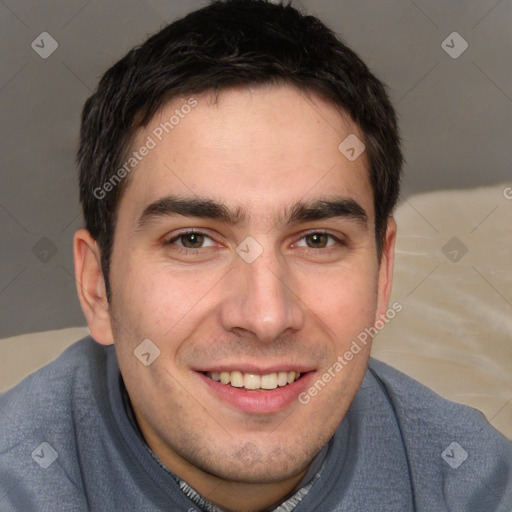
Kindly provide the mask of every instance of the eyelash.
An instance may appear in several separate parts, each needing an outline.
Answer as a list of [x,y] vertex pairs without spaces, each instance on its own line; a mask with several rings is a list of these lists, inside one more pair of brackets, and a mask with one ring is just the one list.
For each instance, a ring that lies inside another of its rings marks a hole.
[[[197,235],[201,235],[213,241],[213,238],[204,232],[196,230],[190,230],[179,233],[170,239],[165,241],[165,245],[171,245],[173,244],[182,237],[192,234]],[[345,246],[346,244],[343,240],[329,232],[325,231],[312,230],[303,234],[298,241],[300,241],[311,235],[326,235],[336,242],[340,246]],[[182,253],[188,254],[193,253],[198,254],[201,250],[208,249],[204,247],[194,248],[189,248],[182,246],[176,245],[176,250]],[[334,246],[333,245],[322,248],[303,247],[304,249],[317,252],[321,249],[327,250]]]

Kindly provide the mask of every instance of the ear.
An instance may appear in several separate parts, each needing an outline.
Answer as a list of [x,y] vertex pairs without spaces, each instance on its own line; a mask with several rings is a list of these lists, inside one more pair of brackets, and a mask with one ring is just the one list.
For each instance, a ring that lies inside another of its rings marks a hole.
[[378,300],[375,321],[382,319],[381,315],[385,315],[387,311],[392,288],[393,275],[394,259],[397,226],[394,218],[390,217],[388,220],[385,238],[382,250],[381,261],[380,260],[378,283]]
[[86,229],[80,229],[74,234],[73,245],[75,276],[79,300],[87,321],[91,335],[99,344],[109,345],[114,343],[109,310],[103,273],[101,267],[101,260],[99,248],[97,243]]

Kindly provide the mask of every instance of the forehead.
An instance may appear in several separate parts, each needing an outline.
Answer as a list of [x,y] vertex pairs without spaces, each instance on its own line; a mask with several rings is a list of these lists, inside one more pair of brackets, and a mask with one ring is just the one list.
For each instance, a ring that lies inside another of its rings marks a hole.
[[212,92],[180,98],[167,103],[136,135],[128,156],[137,160],[119,207],[119,213],[127,209],[132,220],[150,203],[166,195],[178,195],[211,197],[234,208],[274,210],[285,205],[334,194],[355,199],[364,206],[368,214],[372,212],[372,191],[369,182],[367,158],[365,152],[351,162],[339,148],[346,138],[363,141],[363,135],[355,123],[331,103],[313,94],[306,94],[291,86],[277,86],[223,90],[216,98]]

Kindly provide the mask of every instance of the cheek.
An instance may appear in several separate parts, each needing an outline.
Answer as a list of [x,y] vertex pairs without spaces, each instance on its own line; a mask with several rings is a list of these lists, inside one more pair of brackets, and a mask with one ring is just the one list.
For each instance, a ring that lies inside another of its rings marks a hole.
[[134,340],[153,339],[157,345],[159,341],[169,350],[169,341],[173,339],[184,339],[197,324],[197,317],[210,307],[215,291],[215,283],[219,281],[217,273],[201,274],[179,271],[164,262],[143,262],[141,258],[139,262],[127,262],[117,267],[116,278],[112,280],[114,315],[123,322],[124,331],[120,333],[124,338],[127,334]]
[[329,329],[331,334],[338,340],[343,343],[358,335],[365,328],[372,324],[377,304],[377,269],[370,264],[365,265],[349,266],[319,276],[306,278],[302,277],[303,282],[316,283],[313,285],[301,286],[303,302],[316,314]]

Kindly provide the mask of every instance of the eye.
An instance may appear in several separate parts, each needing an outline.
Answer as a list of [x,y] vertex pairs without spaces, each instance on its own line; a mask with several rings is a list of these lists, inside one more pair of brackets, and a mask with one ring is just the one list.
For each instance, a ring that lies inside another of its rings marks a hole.
[[174,244],[180,247],[187,249],[201,249],[206,247],[215,246],[215,242],[207,235],[201,232],[195,231],[191,231],[183,233],[177,235],[166,242],[168,244]]
[[329,247],[342,242],[332,235],[328,233],[322,232],[313,232],[305,235],[297,242],[296,246],[305,247],[315,249],[321,249]]

